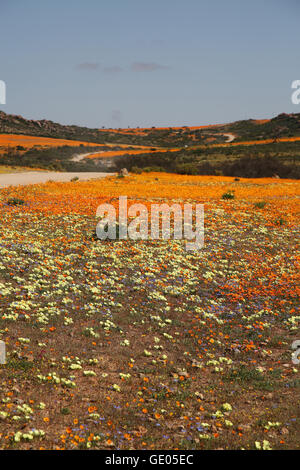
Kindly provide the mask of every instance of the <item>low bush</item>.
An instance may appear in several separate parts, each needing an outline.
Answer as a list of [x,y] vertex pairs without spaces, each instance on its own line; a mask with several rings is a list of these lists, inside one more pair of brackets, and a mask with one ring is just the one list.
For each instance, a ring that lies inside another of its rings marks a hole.
[[11,198],[7,200],[7,204],[11,206],[17,205],[21,205],[25,204],[25,201],[21,199],[17,198]]
[[225,200],[230,200],[235,198],[234,192],[233,191],[229,191],[227,192],[222,195],[222,199]]

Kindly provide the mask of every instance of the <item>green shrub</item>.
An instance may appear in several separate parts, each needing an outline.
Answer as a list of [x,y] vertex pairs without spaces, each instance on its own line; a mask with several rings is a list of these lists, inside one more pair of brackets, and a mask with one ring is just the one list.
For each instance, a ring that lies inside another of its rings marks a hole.
[[286,219],[285,219],[282,217],[281,217],[277,219],[276,218],[275,223],[276,225],[280,225],[281,226],[286,224],[287,223]]
[[254,204],[254,205],[256,208],[263,209],[267,203],[265,202],[267,201],[260,201]]
[[145,167],[143,170],[143,171],[148,172],[159,172],[166,171],[165,169],[159,166],[148,166],[150,167]]
[[135,174],[141,174],[143,173],[143,169],[136,166],[134,166],[131,168],[131,172]]
[[22,205],[26,202],[24,200],[17,198],[11,198],[7,200],[7,204],[12,206],[15,205]]
[[234,192],[232,191],[228,191],[222,195],[222,199],[224,200],[228,200],[236,198],[235,197]]

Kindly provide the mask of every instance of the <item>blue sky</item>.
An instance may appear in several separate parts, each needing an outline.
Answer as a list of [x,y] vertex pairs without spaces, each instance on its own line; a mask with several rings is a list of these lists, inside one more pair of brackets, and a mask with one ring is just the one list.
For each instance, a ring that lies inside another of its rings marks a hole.
[[33,119],[48,119],[67,124],[71,123],[93,127],[109,126],[116,127],[187,125],[197,125],[226,122],[240,119],[269,117],[284,112],[300,112],[300,107],[291,103],[291,82],[300,78],[300,0],[150,0],[84,0],[0,0],[0,79],[7,83],[7,104],[0,106],[1,110]]

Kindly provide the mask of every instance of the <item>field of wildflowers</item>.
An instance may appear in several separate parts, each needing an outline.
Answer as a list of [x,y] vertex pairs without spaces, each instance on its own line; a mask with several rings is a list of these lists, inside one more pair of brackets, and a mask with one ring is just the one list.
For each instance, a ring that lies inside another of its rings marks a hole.
[[[43,137],[18,134],[0,134],[0,152],[22,146],[24,149],[41,148],[56,148],[62,146],[77,147],[80,145],[84,147],[92,146],[103,147],[115,147],[116,144],[105,143],[105,144],[89,142],[77,140],[63,139],[59,138]],[[117,144],[118,147],[126,149],[122,151],[108,152],[108,155],[101,155],[100,151],[98,158],[102,156],[123,155],[128,148],[128,144]],[[150,147],[148,146],[133,145],[132,148],[136,148],[140,150],[133,150],[133,154],[138,153],[142,153],[141,150],[150,152]]]
[[[0,449],[284,449],[299,448],[300,434],[300,384],[299,367],[291,361],[291,343],[299,338],[299,255],[299,182],[292,180],[262,179],[243,179],[208,176],[188,176],[159,173],[148,173],[124,178],[110,177],[99,181],[59,183],[6,188],[0,191],[1,232],[0,251],[0,339],[7,343],[7,364],[0,366]],[[199,251],[186,253],[183,241],[100,241],[95,238],[96,209],[102,202],[117,204],[119,195],[126,195],[129,201],[150,204],[157,201],[205,203],[205,247]]]
[[[56,147],[68,145],[69,146],[77,146],[81,144],[84,146],[88,146],[92,144],[89,142],[82,142],[77,140],[71,140],[56,138],[52,138],[33,136],[28,135],[8,134],[0,134],[0,151],[4,151],[8,148],[14,148],[18,146],[28,149],[35,147],[39,147],[43,148],[48,147]],[[93,145],[101,147],[103,145],[94,143]]]

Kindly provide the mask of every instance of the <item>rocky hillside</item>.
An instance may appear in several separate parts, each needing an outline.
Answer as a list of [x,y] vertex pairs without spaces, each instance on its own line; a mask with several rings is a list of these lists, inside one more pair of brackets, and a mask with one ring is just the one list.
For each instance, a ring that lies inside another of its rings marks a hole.
[[0,133],[23,134],[28,135],[49,137],[56,138],[60,138],[85,141],[90,142],[102,142],[106,138],[96,129],[90,129],[85,127],[81,127],[73,125],[63,125],[47,120],[28,120],[18,115],[10,115],[0,110]]
[[0,133],[20,134],[77,140],[98,143],[111,142],[140,145],[172,147],[182,147],[193,144],[205,144],[226,142],[225,133],[232,133],[235,137],[235,141],[274,139],[286,137],[300,136],[300,114],[287,114],[283,113],[271,119],[259,120],[250,119],[221,125],[196,127],[176,127],[141,129],[93,129],[72,125],[64,125],[47,120],[29,120],[17,115],[10,115],[0,110]]
[[271,119],[261,120],[250,120],[238,121],[228,125],[228,129],[236,135],[238,140],[258,140],[273,139],[285,137],[292,137],[300,135],[300,114],[287,114],[283,113]]

